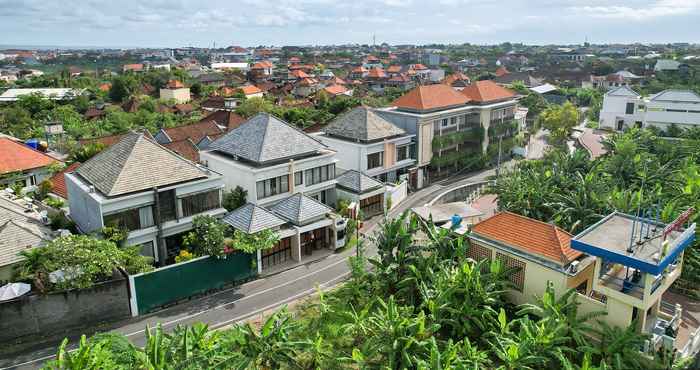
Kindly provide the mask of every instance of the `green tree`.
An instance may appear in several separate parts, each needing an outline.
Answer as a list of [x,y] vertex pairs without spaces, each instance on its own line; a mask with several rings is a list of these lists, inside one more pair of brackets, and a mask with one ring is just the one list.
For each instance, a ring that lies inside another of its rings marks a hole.
[[222,203],[224,208],[229,211],[232,211],[246,204],[247,198],[247,190],[246,190],[239,186],[236,186],[235,188],[228,191],[223,194],[223,199]]
[[225,234],[227,226],[217,219],[208,215],[200,215],[193,218],[192,225],[192,230],[183,239],[183,246],[191,251],[198,256],[203,256],[207,255],[215,257],[221,257],[224,253],[224,248]]
[[112,85],[109,92],[109,96],[112,101],[117,102],[121,102],[126,100],[134,94],[136,93],[139,87],[139,83],[135,76],[131,74],[127,74],[114,78],[112,81]]
[[567,102],[561,106],[554,105],[550,106],[541,113],[539,117],[541,127],[542,127],[550,131],[550,137],[555,144],[563,145],[569,135],[572,128],[578,125],[579,121],[579,113],[575,106],[569,102]]

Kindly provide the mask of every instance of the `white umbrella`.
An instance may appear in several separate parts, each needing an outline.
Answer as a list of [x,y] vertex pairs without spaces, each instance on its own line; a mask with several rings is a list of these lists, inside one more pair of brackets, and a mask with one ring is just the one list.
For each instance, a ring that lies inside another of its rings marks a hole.
[[0,301],[3,301],[13,299],[23,295],[27,293],[31,290],[31,285],[24,283],[10,283],[0,287]]

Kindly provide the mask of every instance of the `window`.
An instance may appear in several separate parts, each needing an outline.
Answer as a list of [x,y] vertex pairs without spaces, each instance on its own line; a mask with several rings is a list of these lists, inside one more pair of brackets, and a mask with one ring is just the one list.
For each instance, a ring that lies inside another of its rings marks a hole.
[[160,222],[164,222],[176,219],[177,217],[177,210],[176,203],[175,190],[166,190],[158,193],[158,201],[160,213]]
[[634,110],[635,104],[633,103],[627,103],[626,106],[626,114],[634,114]]
[[405,160],[409,158],[408,155],[409,155],[408,150],[409,145],[402,145],[404,146],[399,146],[396,151],[397,153],[397,162]]
[[302,185],[303,183],[303,175],[302,171],[296,171],[294,175],[294,185],[297,186]]
[[28,185],[33,186],[37,185],[36,177],[37,176],[33,175],[29,177],[30,183],[30,184]]
[[441,124],[442,127],[447,127],[448,125],[448,120],[449,119],[446,118],[442,119]]
[[514,288],[522,293],[524,285],[525,269],[526,265],[525,263],[507,255],[496,252],[496,259],[502,263],[506,270],[512,271],[510,276],[510,280],[513,284]]
[[450,120],[450,125],[454,125],[457,124],[457,117],[451,117]]
[[131,231],[149,227],[154,225],[152,210],[152,206],[145,206],[147,207],[134,208],[117,212],[103,216],[103,223],[105,226],[122,228]]
[[376,152],[378,153],[374,153],[367,155],[367,168],[370,169],[377,168],[383,166],[383,152]]
[[219,189],[187,196],[182,198],[182,207],[183,217],[187,217],[210,210],[220,208],[220,202]]
[[383,194],[379,194],[360,200],[360,207],[365,217],[368,217],[382,213],[383,213],[383,202],[384,204]]
[[322,166],[306,170],[304,174],[306,187],[308,186],[335,179],[335,164],[329,164],[331,165]]
[[289,191],[289,175],[285,175],[276,177],[256,182],[256,186],[257,198],[261,199],[280,194],[284,193]]

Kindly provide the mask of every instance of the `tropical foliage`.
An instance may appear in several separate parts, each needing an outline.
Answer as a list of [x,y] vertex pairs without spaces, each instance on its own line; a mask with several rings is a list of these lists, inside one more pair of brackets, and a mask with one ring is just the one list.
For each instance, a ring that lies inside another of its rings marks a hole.
[[[461,237],[452,237],[448,231],[403,215],[399,219],[385,221],[372,240],[379,250],[376,257],[366,258],[362,241],[358,246],[358,256],[351,259],[351,277],[344,285],[330,292],[319,291],[318,298],[297,308],[295,315],[283,308],[257,325],[248,323],[236,325],[229,329],[212,331],[202,324],[175,328],[171,334],[159,327],[147,329],[147,343],[142,347],[133,346],[120,335],[98,336],[82,341],[74,352],[67,352],[65,344],[59,348],[57,358],[46,367],[53,369],[99,369],[122,368],[147,369],[518,369],[582,369],[605,368],[646,369],[661,365],[641,355],[637,350],[644,338],[592,323],[599,313],[579,314],[576,293],[572,290],[556,298],[552,289],[547,289],[535,304],[515,307],[506,303],[504,292],[509,286],[508,271],[498,262],[476,261],[464,257],[470,245]],[[592,335],[603,337],[603,342],[598,344],[590,339]]]
[[[634,130],[624,133],[611,135],[604,143],[607,154],[595,160],[591,160],[587,152],[580,150],[570,155],[558,149],[548,153],[542,160],[522,162],[513,170],[499,178],[490,191],[498,195],[500,208],[540,220],[554,223],[572,233],[577,233],[614,211],[635,214],[639,209],[668,223],[689,207],[700,209],[700,141],[691,139],[679,140],[669,140],[656,135],[652,130]],[[686,251],[681,286],[696,286],[700,279],[700,256],[697,243]],[[697,212],[690,221],[697,220]]]

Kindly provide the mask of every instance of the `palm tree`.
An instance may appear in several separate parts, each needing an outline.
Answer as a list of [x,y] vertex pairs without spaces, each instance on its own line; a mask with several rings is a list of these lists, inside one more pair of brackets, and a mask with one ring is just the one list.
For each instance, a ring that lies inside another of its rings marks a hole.
[[635,319],[628,327],[623,329],[615,326],[611,326],[603,321],[599,321],[600,329],[596,330],[600,339],[598,347],[595,348],[594,354],[598,355],[606,364],[614,368],[637,369],[644,369],[646,362],[639,353],[645,342],[650,335],[636,332],[637,323]]
[[86,336],[82,335],[77,349],[73,351],[67,350],[68,339],[64,339],[59,348],[55,360],[48,363],[47,366],[48,369],[63,370],[98,370],[110,368],[116,368],[116,364],[112,361],[110,352],[104,348],[104,343],[100,342],[93,343],[87,341]]

